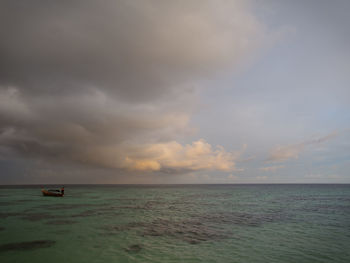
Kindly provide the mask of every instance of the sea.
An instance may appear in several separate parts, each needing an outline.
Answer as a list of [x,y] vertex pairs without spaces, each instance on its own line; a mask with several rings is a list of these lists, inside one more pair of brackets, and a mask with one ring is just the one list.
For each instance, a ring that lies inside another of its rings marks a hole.
[[65,185],[65,197],[42,197],[40,186],[0,186],[0,262],[48,262],[52,263],[61,262],[219,262],[270,262],[288,263],[350,262],[350,185],[312,184],[262,184],[258,185]]

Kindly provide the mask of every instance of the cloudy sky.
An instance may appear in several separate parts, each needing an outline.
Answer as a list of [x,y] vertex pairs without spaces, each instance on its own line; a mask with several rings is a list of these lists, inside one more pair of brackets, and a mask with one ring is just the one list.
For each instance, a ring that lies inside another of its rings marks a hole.
[[350,16],[350,2],[346,0],[325,1],[321,0],[294,1],[262,0],[186,0],[172,1],[150,0],[79,1],[37,0],[27,1],[1,0],[0,8],[0,184],[87,183],[350,183]]

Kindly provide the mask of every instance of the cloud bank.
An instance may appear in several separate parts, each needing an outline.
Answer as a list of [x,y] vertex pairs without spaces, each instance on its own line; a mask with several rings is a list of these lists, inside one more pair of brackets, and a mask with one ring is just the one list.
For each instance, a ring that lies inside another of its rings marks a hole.
[[8,154],[7,158],[40,159],[63,163],[74,163],[91,166],[130,170],[164,171],[234,170],[237,153],[229,153],[221,147],[215,149],[203,139],[182,146],[178,140],[194,134],[194,128],[189,125],[192,112],[198,107],[198,85],[199,81],[231,70],[258,47],[264,39],[264,28],[253,16],[246,1],[122,1],[90,1],[0,1],[0,28],[2,33],[0,47],[0,152]]

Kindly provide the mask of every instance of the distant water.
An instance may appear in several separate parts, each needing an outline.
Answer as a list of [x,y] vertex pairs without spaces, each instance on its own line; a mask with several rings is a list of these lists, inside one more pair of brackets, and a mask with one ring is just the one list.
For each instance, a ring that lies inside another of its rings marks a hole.
[[325,262],[350,262],[350,185],[189,185],[167,186],[66,186],[64,198],[42,197],[39,186],[13,187],[0,187],[0,262],[163,262],[276,262],[280,263]]

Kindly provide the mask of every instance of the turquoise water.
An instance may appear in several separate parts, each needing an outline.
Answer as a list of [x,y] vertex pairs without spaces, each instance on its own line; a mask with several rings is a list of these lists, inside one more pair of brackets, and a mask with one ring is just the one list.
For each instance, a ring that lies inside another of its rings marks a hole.
[[300,262],[349,262],[350,256],[350,185],[184,185],[180,186],[65,186],[65,198],[41,197],[40,186],[0,187],[0,262],[82,262]]

